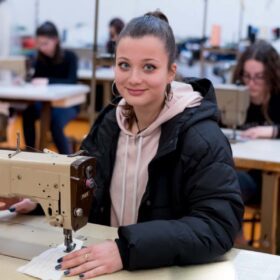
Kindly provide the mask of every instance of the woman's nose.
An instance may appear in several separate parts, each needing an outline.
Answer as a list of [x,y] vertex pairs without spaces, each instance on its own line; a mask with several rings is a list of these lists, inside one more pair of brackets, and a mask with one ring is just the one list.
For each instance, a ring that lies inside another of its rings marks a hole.
[[142,78],[141,79],[141,74],[140,74],[138,69],[132,69],[130,73],[129,82],[132,83],[140,83]]

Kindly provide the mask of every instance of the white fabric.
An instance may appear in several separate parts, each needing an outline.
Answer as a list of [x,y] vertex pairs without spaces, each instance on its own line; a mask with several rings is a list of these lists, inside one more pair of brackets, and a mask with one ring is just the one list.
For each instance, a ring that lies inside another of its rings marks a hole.
[[[23,266],[18,268],[17,271],[26,274],[45,280],[60,280],[63,275],[63,270],[56,270],[54,266],[58,265],[57,260],[62,257],[68,254],[64,252],[65,246],[62,244],[54,248],[51,248],[43,252],[38,256],[34,257],[30,262]],[[81,249],[82,245],[83,245],[83,241],[75,239],[73,240],[76,244],[75,250]]]

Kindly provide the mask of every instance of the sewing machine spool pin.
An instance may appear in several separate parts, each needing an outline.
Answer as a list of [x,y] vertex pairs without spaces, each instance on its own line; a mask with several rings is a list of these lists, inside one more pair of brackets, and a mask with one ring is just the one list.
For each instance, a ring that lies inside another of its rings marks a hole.
[[16,134],[17,139],[16,142],[17,144],[16,151],[8,155],[9,158],[11,158],[21,152],[20,145],[20,134],[18,131]]

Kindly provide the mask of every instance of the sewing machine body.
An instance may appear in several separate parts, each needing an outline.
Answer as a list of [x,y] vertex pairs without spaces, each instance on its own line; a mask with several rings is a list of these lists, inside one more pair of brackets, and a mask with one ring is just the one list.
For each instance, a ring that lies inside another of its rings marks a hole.
[[0,197],[13,197],[13,196],[29,198],[39,203],[42,207],[51,225],[61,227],[66,231],[77,230],[81,228],[87,224],[91,204],[95,185],[94,179],[95,175],[95,158],[84,156],[79,156],[71,157],[54,153],[38,153],[22,152],[14,153],[8,150],[0,150],[0,176],[1,180]]
[[228,126],[228,127],[233,128],[242,125],[246,121],[247,112],[250,102],[250,96],[247,87],[239,85],[231,84],[223,84],[221,85],[215,85],[215,93],[219,110],[220,110],[222,123]]

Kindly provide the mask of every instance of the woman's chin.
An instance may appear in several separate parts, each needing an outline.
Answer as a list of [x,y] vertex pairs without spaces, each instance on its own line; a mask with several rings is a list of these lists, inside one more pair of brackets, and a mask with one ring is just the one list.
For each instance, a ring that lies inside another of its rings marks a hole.
[[143,106],[147,103],[143,100],[144,99],[138,96],[137,97],[135,96],[127,96],[124,98],[129,105],[134,106]]

